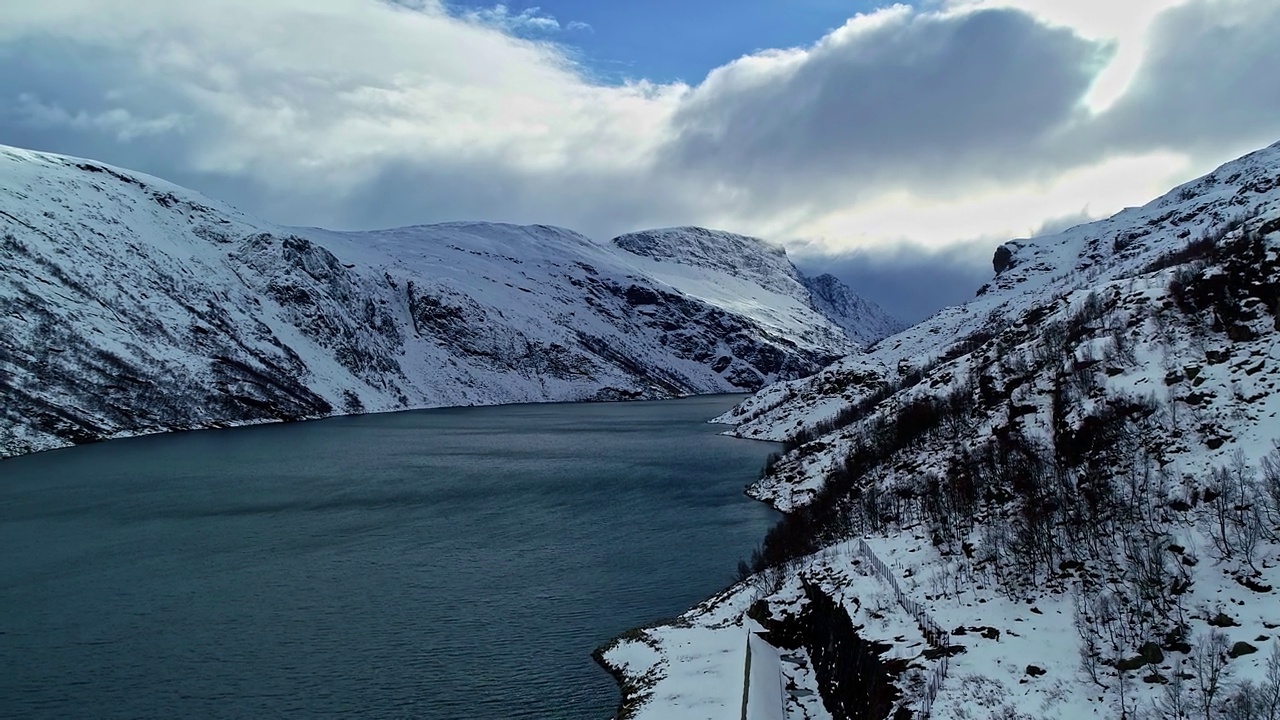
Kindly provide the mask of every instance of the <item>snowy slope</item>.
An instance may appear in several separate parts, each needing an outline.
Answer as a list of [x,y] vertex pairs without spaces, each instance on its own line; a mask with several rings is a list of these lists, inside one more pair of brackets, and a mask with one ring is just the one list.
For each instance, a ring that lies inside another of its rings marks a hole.
[[788,450],[748,492],[789,512],[752,564],[757,574],[671,625],[646,630],[605,650],[604,657],[646,688],[648,700],[636,693],[637,717],[704,717],[741,711],[743,677],[726,677],[717,697],[695,707],[678,698],[694,680],[690,670],[758,627],[783,650],[788,718],[894,717],[972,718],[1273,717],[1280,709],[1280,447],[1280,191],[1280,144],[1239,159],[1140,208],[1054,235],[1008,243],[995,254],[996,277],[980,294],[809,378],[772,385],[721,418],[745,436],[789,441]]
[[0,456],[143,432],[448,405],[667,397],[696,393],[754,390],[776,380],[802,377],[856,347],[883,325],[876,317],[862,334],[847,336],[848,316],[828,317],[791,292],[801,278],[786,259],[761,244],[738,245],[727,235],[700,230],[699,251],[741,256],[739,265],[697,263],[676,244],[642,255],[556,227],[463,223],[346,233],[271,225],[168,182],[83,160],[0,147],[0,444]]
[[1136,277],[1157,256],[1180,249],[1190,241],[1240,219],[1271,211],[1275,207],[1280,149],[1279,143],[1227,164],[1204,177],[1182,185],[1143,207],[1127,209],[1109,219],[1077,226],[1055,235],[1009,242],[997,249],[994,264],[1001,272],[968,303],[943,310],[919,324],[880,342],[865,355],[852,356],[808,379],[771,386],[722,418],[746,437],[782,440],[801,428],[829,418],[859,395],[859,388],[872,382],[870,374],[890,381],[952,352],[953,345],[982,331],[1004,327],[1032,309],[1071,291],[1110,280]]
[[[806,278],[788,261],[785,249],[752,237],[695,227],[682,227],[651,230],[623,235],[612,240],[613,245],[637,257],[645,273],[691,296],[751,317],[763,326],[777,332],[791,331],[809,342],[831,344],[846,336],[862,348],[903,328],[902,323],[875,304],[856,295],[833,275]],[[832,321],[830,326],[816,326],[807,319],[815,312]]]

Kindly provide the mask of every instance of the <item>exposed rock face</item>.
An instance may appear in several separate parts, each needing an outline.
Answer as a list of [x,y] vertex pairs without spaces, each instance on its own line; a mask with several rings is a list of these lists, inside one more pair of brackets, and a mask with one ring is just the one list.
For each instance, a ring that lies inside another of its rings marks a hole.
[[825,705],[833,717],[851,720],[879,720],[890,717],[903,692],[894,684],[909,665],[905,660],[883,657],[893,646],[863,638],[840,602],[826,594],[816,585],[803,583],[804,602],[798,615],[771,618],[762,623],[769,631],[767,638],[776,647],[792,650],[802,649],[810,658]]
[[995,273],[999,274],[1013,267],[1016,263],[1012,248],[1008,244],[997,247],[993,259],[993,268]]
[[808,375],[878,332],[845,315],[827,315],[811,306],[800,276],[781,251],[754,239],[698,229],[650,233],[609,245],[554,227],[461,223],[359,233],[276,227],[165,181],[81,160],[0,147],[0,417],[0,456],[137,433],[409,408],[533,401],[650,398],[757,389],[772,381]]

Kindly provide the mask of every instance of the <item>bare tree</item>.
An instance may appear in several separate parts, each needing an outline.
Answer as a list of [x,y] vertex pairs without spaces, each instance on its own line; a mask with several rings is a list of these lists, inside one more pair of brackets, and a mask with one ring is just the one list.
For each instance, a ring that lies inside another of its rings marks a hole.
[[1195,709],[1192,704],[1189,695],[1189,690],[1185,681],[1182,659],[1179,659],[1175,665],[1168,683],[1164,685],[1160,697],[1153,701],[1154,716],[1160,720],[1189,720],[1193,718]]
[[1266,519],[1266,536],[1272,540],[1280,539],[1276,531],[1280,524],[1280,441],[1275,441],[1273,450],[1260,459],[1261,476],[1260,487],[1260,494],[1264,502]]
[[1259,690],[1259,717],[1263,720],[1280,720],[1280,639],[1272,642],[1272,650],[1267,663],[1265,679]]
[[1248,565],[1256,571],[1254,560],[1257,545],[1263,536],[1263,513],[1260,507],[1264,500],[1258,490],[1257,473],[1249,463],[1243,451],[1237,448],[1233,454],[1228,470],[1217,472],[1220,486],[1229,486],[1229,490],[1224,487],[1224,495],[1218,500],[1220,512],[1226,513],[1229,521],[1228,529],[1231,535],[1230,547],[1240,554]]
[[1252,681],[1246,680],[1232,687],[1222,703],[1221,711],[1218,716],[1223,720],[1259,720],[1261,716],[1260,694],[1258,689]]
[[1233,508],[1237,505],[1238,487],[1227,468],[1220,467],[1210,471],[1210,479],[1206,486],[1207,525],[1206,530],[1219,554],[1221,560],[1233,558],[1233,541],[1235,537]]
[[1077,587],[1074,597],[1075,603],[1075,627],[1081,639],[1079,647],[1080,664],[1081,668],[1093,683],[1106,690],[1106,686],[1102,681],[1100,675],[1100,661],[1102,656],[1101,637],[1094,600],[1087,590]]
[[1198,708],[1204,720],[1214,720],[1215,701],[1225,685],[1229,672],[1227,652],[1228,639],[1216,628],[1206,636],[1201,636],[1197,644],[1193,660],[1198,692]]

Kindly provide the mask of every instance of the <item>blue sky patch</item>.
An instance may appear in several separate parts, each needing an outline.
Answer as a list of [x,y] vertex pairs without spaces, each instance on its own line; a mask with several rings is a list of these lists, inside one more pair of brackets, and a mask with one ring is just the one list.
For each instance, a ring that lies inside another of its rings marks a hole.
[[710,70],[756,50],[810,45],[857,13],[868,12],[886,3],[867,0],[652,0],[628,3],[616,0],[540,0],[536,2],[509,2],[501,5],[451,2],[450,6],[458,15],[478,17],[518,35],[552,40],[575,49],[575,55],[589,74],[609,83],[641,78],[659,82],[684,81],[693,85],[701,81]]

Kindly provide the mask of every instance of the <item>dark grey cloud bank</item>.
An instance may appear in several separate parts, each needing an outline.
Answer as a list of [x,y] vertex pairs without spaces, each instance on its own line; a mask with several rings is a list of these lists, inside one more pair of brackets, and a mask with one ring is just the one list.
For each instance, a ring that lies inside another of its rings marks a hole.
[[839,278],[861,295],[884,307],[906,323],[920,322],[943,307],[961,304],[973,298],[977,289],[993,277],[992,250],[997,244],[989,240],[969,240],[938,250],[907,242],[882,250],[862,250],[836,255],[796,255],[793,260],[802,271],[812,275],[829,273]]
[[1053,135],[1063,132],[1081,111],[1078,105],[1108,50],[1065,29],[1047,27],[1017,10],[986,10],[956,17],[915,15],[860,33],[846,42],[821,44],[792,74],[763,81],[747,71],[729,67],[697,89],[676,115],[677,139],[667,150],[672,167],[714,178],[727,178],[748,193],[752,205],[768,194],[789,203],[817,193],[825,196],[883,190],[886,184],[911,187],[915,192],[948,192],[963,183],[984,177],[1008,182],[1064,164],[1052,147]]
[[1275,42],[1275,28],[1280,26],[1280,4],[1255,0],[1195,0],[1163,12],[1152,29],[1149,50],[1130,90],[1113,107],[1094,115],[1081,104],[1092,81],[1111,53],[1109,47],[1042,23],[1018,10],[996,9],[955,16],[916,15],[866,31],[847,43],[820,45],[794,73],[766,82],[715,76],[694,92],[675,117],[679,136],[666,150],[670,167],[719,182],[744,210],[765,213],[808,203],[818,215],[833,203],[900,187],[920,196],[953,197],[976,185],[1005,185],[1036,181],[1115,157],[1163,150],[1190,155],[1203,168],[1280,139],[1280,72],[1280,42]]
[[[995,276],[993,260],[995,249],[1008,238],[979,238],[959,241],[944,247],[929,247],[906,240],[888,246],[833,253],[807,253],[803,246],[791,254],[793,262],[805,273],[811,275],[829,273],[839,278],[862,295],[894,313],[899,319],[912,324],[922,321],[942,308],[962,304],[973,298],[978,290]],[[1089,217],[1082,214],[1051,219],[1030,234],[1034,236],[1053,234],[1089,221]]]
[[1096,123],[1087,139],[1097,138],[1112,151],[1170,148],[1215,157],[1226,149],[1231,154],[1241,154],[1280,140],[1280,15],[1280,2],[1257,0],[1200,0],[1166,11],[1155,22],[1148,51],[1136,80],[1127,93]]
[[[47,5],[16,3],[0,7],[0,143],[92,157],[187,184],[275,221],[351,228],[475,218],[566,225],[600,238],[644,226],[707,224],[784,240],[805,234],[806,226],[892,189],[944,201],[1039,181],[1110,158],[1159,151],[1187,154],[1202,167],[1280,139],[1279,4],[1269,0],[1192,0],[1163,14],[1152,28],[1148,54],[1130,90],[1106,111],[1092,115],[1081,102],[1110,49],[1011,8],[939,14],[901,8],[836,32],[810,48],[730,63],[693,88],[605,88],[590,84],[555,47],[512,38],[511,59],[423,54],[411,42],[390,37],[405,17],[386,18],[367,10],[376,0],[325,0],[314,5],[352,18],[337,36],[299,25],[314,41],[291,43],[289,58],[271,54],[280,35],[309,4],[292,1],[275,15],[255,8],[253,19],[193,23],[149,17],[146,32],[130,30],[130,13],[164,5],[139,0],[133,5],[52,0]],[[840,276],[909,319],[962,299],[984,281],[995,237],[926,254],[910,249],[832,256]],[[437,76],[450,74],[482,98],[451,107],[462,92],[423,94]],[[424,0],[408,4],[445,34],[463,27]],[[308,70],[340,50],[360,59],[359,70]],[[507,68],[546,65],[520,86],[499,82]],[[633,131],[616,127],[632,115],[647,118]],[[431,138],[463,131],[466,137],[451,145]],[[504,111],[511,92],[533,100]],[[279,133],[262,132],[262,122],[281,122]]]

